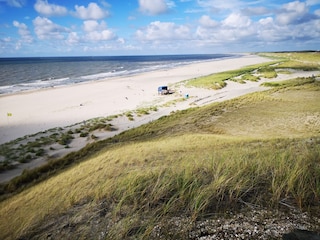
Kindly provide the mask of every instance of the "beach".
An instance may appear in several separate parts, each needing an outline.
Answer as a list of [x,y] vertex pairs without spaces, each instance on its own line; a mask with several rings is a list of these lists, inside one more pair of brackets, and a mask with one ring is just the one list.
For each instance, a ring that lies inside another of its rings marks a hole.
[[[4,95],[0,95],[0,144],[8,143],[9,148],[15,149],[15,157],[11,161],[15,168],[0,173],[0,183],[6,182],[19,175],[26,169],[32,169],[45,164],[49,161],[63,157],[72,152],[78,151],[93,142],[103,140],[114,136],[124,131],[141,126],[177,111],[195,107],[200,107],[215,102],[220,102],[238,97],[247,94],[268,89],[267,87],[261,86],[262,82],[287,80],[299,77],[309,77],[319,75],[319,71],[295,71],[289,74],[283,73],[278,73],[276,78],[262,78],[258,81],[246,81],[242,83],[227,80],[225,87],[216,90],[192,87],[186,87],[187,80],[216,73],[240,68],[246,66],[272,61],[271,59],[249,54],[245,54],[240,57],[230,58],[191,64],[165,70],[160,70],[123,77],[111,78],[103,80],[49,88]],[[33,142],[38,142],[55,134],[60,135],[71,132],[73,139],[67,145],[56,142],[41,145],[44,154],[35,155],[33,160],[21,163],[17,156],[27,156],[21,147]],[[88,128],[91,122],[97,118],[104,119],[108,118],[108,124],[112,125],[112,130],[90,130],[90,134],[84,137],[76,131],[83,127]],[[166,95],[158,94],[158,86],[168,86],[174,93]],[[139,109],[149,109],[147,114],[138,114]],[[0,156],[0,162],[6,159]]]
[[[223,71],[240,68],[247,65],[262,63],[271,60],[269,59],[250,54],[239,57],[217,60],[187,65],[167,70],[159,70],[130,76],[111,78],[103,80],[37,90],[4,95],[0,96],[0,144],[10,141],[23,136],[33,134],[53,128],[67,126],[97,117],[104,117],[121,113],[143,107],[162,104],[167,101],[172,100],[172,96],[159,96],[157,91],[158,86],[167,85],[169,86],[182,81]],[[200,88],[197,93],[191,89],[177,90],[182,93],[184,92],[196,96],[201,95]],[[237,90],[238,84],[234,86],[229,86],[228,91],[232,91]],[[207,94],[208,90],[204,90],[203,94]]]

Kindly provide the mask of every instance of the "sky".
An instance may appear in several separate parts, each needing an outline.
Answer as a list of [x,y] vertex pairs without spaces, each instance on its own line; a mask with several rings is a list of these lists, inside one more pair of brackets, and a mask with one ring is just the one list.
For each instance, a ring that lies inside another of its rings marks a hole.
[[134,55],[224,53],[245,52],[280,51],[315,50],[320,50],[320,0],[303,0],[297,1],[275,0],[88,0],[0,0],[0,57],[65,56],[101,56]]

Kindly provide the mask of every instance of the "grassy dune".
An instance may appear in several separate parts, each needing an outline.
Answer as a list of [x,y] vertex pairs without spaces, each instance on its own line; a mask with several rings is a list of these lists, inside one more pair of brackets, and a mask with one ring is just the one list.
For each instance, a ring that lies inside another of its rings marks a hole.
[[[81,159],[78,164],[64,170],[46,180],[15,194],[0,202],[0,239],[31,238],[45,238],[56,235],[60,238],[95,239],[118,239],[140,237],[149,238],[155,226],[161,224],[165,226],[173,216],[187,216],[195,220],[232,210],[237,211],[243,208],[255,206],[269,209],[294,208],[320,215],[320,91],[320,82],[314,78],[305,78],[269,84],[274,87],[267,91],[251,94],[235,99],[199,108],[194,108],[178,112],[138,128],[127,131],[113,138],[92,145],[71,156]],[[72,229],[72,235],[68,235],[63,229]]]
[[270,62],[261,64],[253,65],[241,68],[241,69],[227,71],[214,74],[198,78],[193,79],[188,81],[186,85],[191,86],[207,88],[212,89],[220,89],[226,86],[226,80],[230,80],[242,83],[244,83],[244,80],[255,81],[259,80],[259,77],[252,75],[257,72],[263,77],[271,78],[276,76],[275,71],[270,66],[278,63],[283,61],[278,61]]

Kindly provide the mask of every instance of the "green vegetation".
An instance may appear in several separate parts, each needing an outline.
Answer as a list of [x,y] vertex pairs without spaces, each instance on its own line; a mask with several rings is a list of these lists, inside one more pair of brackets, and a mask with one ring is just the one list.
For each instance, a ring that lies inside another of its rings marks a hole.
[[303,88],[304,87],[308,84],[310,84],[314,83],[315,87],[316,87],[318,83],[313,76],[309,78],[300,78],[292,79],[284,81],[268,82],[266,82],[262,84],[263,86],[272,87],[278,87],[278,89],[281,88],[295,87],[299,89],[300,89],[299,87]]
[[105,118],[107,121],[112,121],[114,119],[118,118],[118,115],[112,115]]
[[58,143],[62,145],[68,145],[71,141],[73,138],[74,137],[70,134],[63,134],[59,140]]
[[129,111],[125,113],[125,115],[130,121],[134,121],[134,116],[132,112],[133,111]]
[[306,53],[308,52],[290,52],[286,53],[265,53],[261,54],[262,56],[271,57],[277,59],[281,59],[279,65],[276,65],[276,68],[283,69],[289,68],[292,69],[307,71],[319,70],[320,68],[320,53],[318,52]]
[[286,60],[292,60],[296,62],[303,62],[311,64],[318,64],[319,66],[320,60],[320,56],[319,52],[280,52],[276,53],[270,52],[272,53],[262,53],[259,55],[265,56],[270,58]]
[[243,81],[252,81],[256,82],[260,80],[260,77],[252,74],[245,74],[241,76],[241,80],[242,80],[244,84],[245,82]]
[[[0,145],[0,157],[4,157],[4,161],[0,161],[0,172],[12,169],[16,166],[16,163],[25,163],[30,162],[36,159],[41,156],[45,156],[46,152],[45,147],[53,144],[58,143],[66,148],[68,148],[73,139],[79,134],[80,137],[86,137],[92,132],[98,130],[108,131],[112,131],[117,130],[108,122],[118,117],[119,116],[111,116],[104,118],[95,118],[85,122],[81,124],[75,124],[75,126],[82,125],[75,129],[69,129],[74,126],[69,126],[64,129],[60,128],[49,129],[48,131],[23,137],[7,143]],[[90,139],[96,140],[99,138],[93,137]],[[49,147],[50,151],[54,148]]]
[[[214,89],[220,89],[226,86],[226,80],[231,80],[235,81],[235,79],[239,78],[241,79],[243,75],[250,76],[248,75],[253,75],[254,72],[258,69],[263,72],[265,68],[266,69],[270,68],[270,66],[275,64],[279,62],[280,61],[275,61],[277,62],[271,62],[255,65],[249,66],[236,70],[227,71],[214,74],[207,76],[194,79],[191,80],[187,82],[187,86],[192,86],[205,88]],[[245,79],[248,80],[252,80],[250,79]]]
[[176,105],[177,103],[185,101],[187,99],[184,97],[180,97],[182,98],[178,98],[167,102],[162,105],[164,107],[169,107],[173,105]]
[[149,111],[156,111],[154,112],[158,111],[158,108],[155,106],[151,107],[143,108],[138,108],[135,112],[138,116],[147,115],[151,112]]
[[[77,152],[37,169],[26,171],[21,176],[0,188],[3,198],[0,204],[0,238],[47,238],[49,234],[70,229],[73,238],[96,238],[100,237],[108,239],[149,239],[156,226],[168,227],[169,220],[175,217],[186,216],[193,220],[207,218],[218,213],[223,214],[227,211],[238,211],[249,206],[257,208],[268,209],[294,208],[320,215],[320,105],[320,82],[314,78],[298,78],[287,81],[269,83],[273,88],[263,92],[258,92],[223,102],[177,112],[171,115],[134,129],[129,130],[110,139],[94,143]],[[177,234],[174,238],[183,238]]]
[[30,141],[25,144],[19,144],[19,141],[23,141],[23,138],[4,144],[0,145],[0,156],[4,156],[5,160],[6,161],[0,162],[0,172],[6,170],[14,168],[16,162],[24,163],[29,162],[36,158],[36,157],[43,156],[45,153],[43,146],[51,144],[58,141],[55,134],[47,137],[47,138],[42,137],[37,139],[36,137],[34,141]]
[[245,80],[252,81],[258,81],[261,77],[266,78],[273,78],[277,77],[277,71],[287,71],[287,69],[293,69],[298,70],[309,71],[320,70],[320,52],[315,52],[313,53],[262,53],[259,55],[275,59],[275,61],[266,63],[249,66],[236,70],[227,71],[214,74],[203,77],[192,79],[187,82],[187,86],[191,86],[204,88],[215,89],[220,89],[226,86],[226,80],[236,81],[237,82],[244,83]]
[[89,132],[81,132],[80,135],[80,137],[87,137],[89,134]]
[[[91,119],[82,123],[75,124],[75,126],[69,126],[65,128],[61,128],[49,129],[48,131],[23,137],[7,143],[0,145],[0,158],[1,156],[5,159],[0,162],[0,172],[12,169],[16,166],[16,163],[25,163],[30,162],[41,156],[45,156],[46,154],[45,147],[53,144],[58,143],[66,148],[68,148],[73,139],[78,136],[83,137],[88,137],[90,133],[98,130],[107,131],[113,131],[117,130],[112,124],[107,123],[119,117],[119,114],[106,117],[102,117]],[[133,122],[135,113],[138,117],[150,113],[150,111],[156,111],[158,110],[156,106],[151,106],[153,107],[141,108],[124,114]],[[93,133],[90,138],[97,141],[98,139]],[[21,142],[26,142],[25,144],[21,144]],[[38,135],[46,135],[40,137]],[[48,148],[52,150],[52,146]]]
[[260,68],[259,67],[258,72],[261,76],[261,77],[268,78],[273,78],[277,77],[277,74],[274,68],[270,67],[266,67],[264,68]]
[[149,107],[145,107],[139,108],[134,111],[128,111],[123,114],[131,121],[134,121],[135,114],[137,117],[141,117],[141,116],[150,114],[151,111],[155,111],[154,112],[158,111],[158,110],[157,106],[153,106]]

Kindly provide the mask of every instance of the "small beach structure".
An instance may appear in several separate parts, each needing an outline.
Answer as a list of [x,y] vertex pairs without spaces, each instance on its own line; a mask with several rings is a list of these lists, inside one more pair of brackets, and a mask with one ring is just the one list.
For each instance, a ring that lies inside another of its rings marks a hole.
[[175,92],[171,90],[167,87],[169,86],[159,86],[158,89],[158,94],[161,95],[165,95],[174,93]]
[[158,94],[164,95],[167,94],[168,91],[168,87],[166,86],[159,86],[158,89]]

